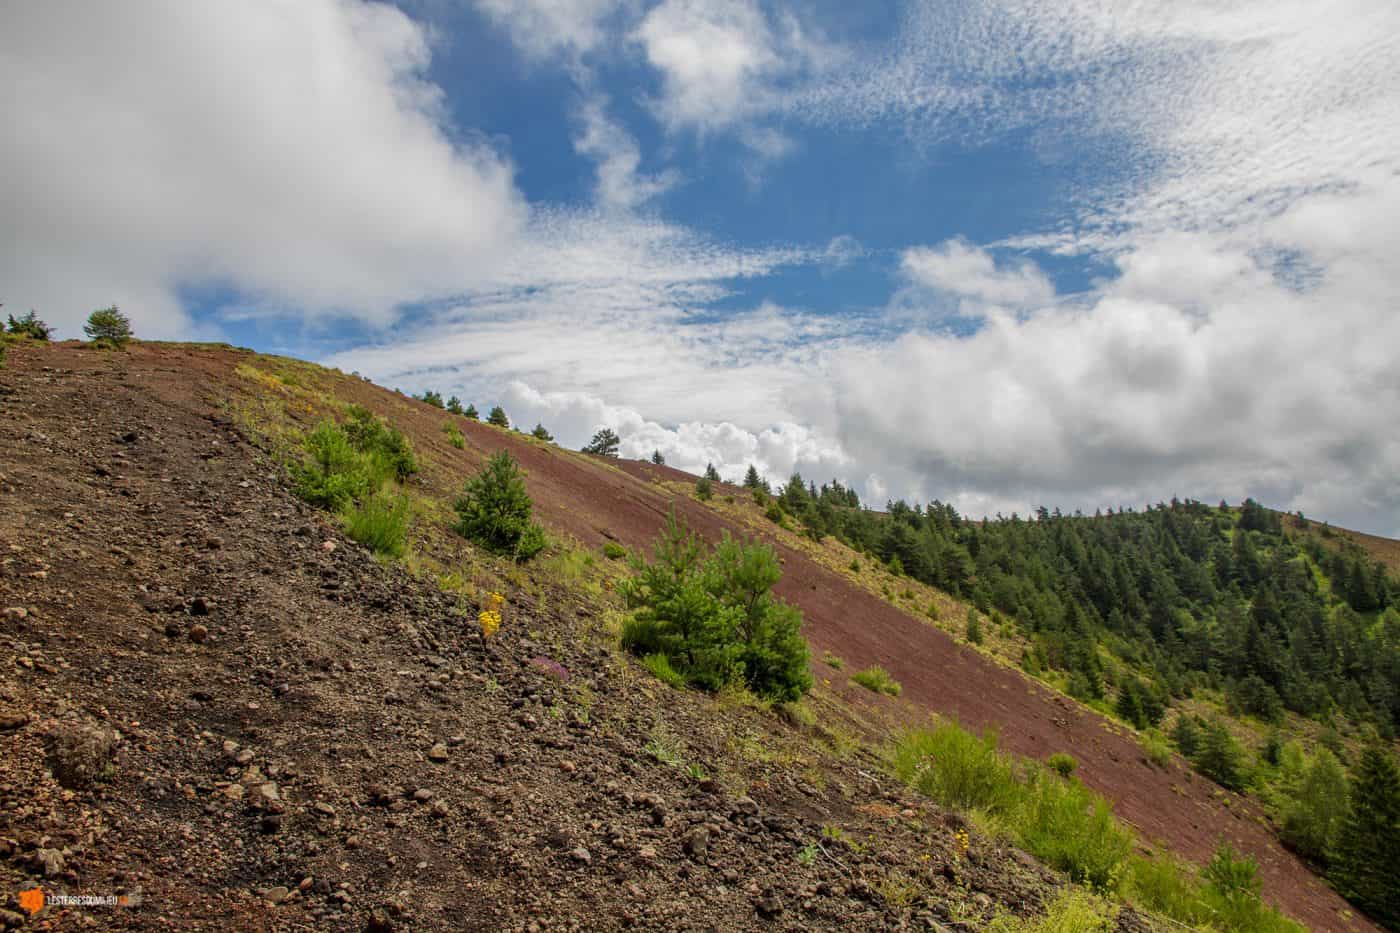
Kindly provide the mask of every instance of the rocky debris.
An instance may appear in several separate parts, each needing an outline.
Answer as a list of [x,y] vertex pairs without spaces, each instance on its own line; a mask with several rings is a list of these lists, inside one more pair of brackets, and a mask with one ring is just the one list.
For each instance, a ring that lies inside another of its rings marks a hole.
[[69,721],[56,721],[47,726],[42,732],[46,764],[56,780],[64,787],[75,790],[86,790],[106,775],[110,767],[115,741],[114,730],[89,723]]
[[[51,878],[55,887],[144,893],[144,908],[92,918],[119,927],[379,930],[697,928],[886,929],[912,924],[931,899],[956,906],[968,930],[987,919],[972,902],[973,882],[986,887],[999,911],[1033,912],[1051,883],[995,848],[955,884],[933,867],[954,860],[951,833],[859,809],[893,790],[871,760],[833,758],[771,713],[720,707],[699,693],[663,691],[617,655],[600,622],[615,604],[534,568],[475,555],[482,575],[507,596],[507,622],[488,646],[462,618],[459,599],[340,538],[331,519],[288,495],[281,465],[223,420],[255,384],[234,369],[271,366],[253,355],[139,345],[124,355],[72,353],[78,375],[35,385],[21,362],[0,372],[26,422],[0,419],[0,536],[0,606],[26,609],[3,618],[14,652],[0,683],[0,735],[16,753],[0,756],[0,885],[14,892]],[[793,782],[779,756],[735,756],[735,736],[774,752],[795,752],[828,779]],[[646,753],[655,729],[665,726],[687,761],[725,779],[702,777]],[[58,723],[80,730],[54,757],[87,763],[44,773],[50,743],[26,741]],[[887,904],[877,891],[893,871],[923,879],[915,907]],[[798,856],[827,826],[839,826],[863,845],[801,861]],[[445,501],[458,490],[432,487],[452,472],[426,461],[422,490]],[[55,780],[67,771],[112,776],[77,793]],[[350,399],[372,406],[401,403],[357,382]],[[411,428],[427,459],[442,423]],[[303,429],[326,415],[316,394],[313,412],[290,409]],[[18,440],[38,423],[48,436],[42,449]],[[140,442],[112,443],[129,430]]]

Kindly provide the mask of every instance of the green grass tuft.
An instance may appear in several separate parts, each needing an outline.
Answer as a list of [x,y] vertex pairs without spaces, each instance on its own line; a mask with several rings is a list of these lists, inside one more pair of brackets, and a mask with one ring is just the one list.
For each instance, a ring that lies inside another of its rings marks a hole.
[[881,693],[891,696],[899,696],[902,691],[902,685],[880,666],[876,665],[865,669],[856,673],[851,676],[851,681],[876,693]]

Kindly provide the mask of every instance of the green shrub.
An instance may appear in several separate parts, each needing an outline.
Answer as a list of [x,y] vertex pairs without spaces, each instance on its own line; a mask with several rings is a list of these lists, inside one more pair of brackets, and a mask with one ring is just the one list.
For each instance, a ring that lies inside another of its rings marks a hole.
[[843,659],[829,651],[826,651],[823,658],[824,663],[836,670],[841,670],[845,667]]
[[405,550],[408,524],[409,504],[407,497],[402,495],[390,495],[379,492],[369,496],[360,504],[349,509],[345,516],[346,533],[353,540],[384,556],[395,557],[401,556]]
[[129,319],[113,304],[112,306],[92,312],[83,328],[86,335],[98,346],[117,348],[123,347],[133,336]]
[[1171,763],[1172,749],[1165,735],[1156,729],[1150,728],[1138,735],[1139,744],[1148,760],[1153,764],[1163,768],[1167,767]]
[[1199,890],[1199,884],[1194,874],[1173,859],[1163,856],[1151,859],[1133,855],[1128,862],[1124,880],[1123,893],[1137,902],[1140,907],[1185,923],[1196,923],[1205,916],[1206,907]]
[[1177,719],[1171,734],[1172,742],[1183,756],[1189,759],[1195,755],[1200,745],[1201,731],[1198,721],[1189,715],[1183,714]]
[[465,449],[465,437],[459,428],[454,424],[450,422],[446,422],[443,426],[443,430],[450,444],[459,449]]
[[51,338],[52,329],[47,323],[38,318],[35,311],[31,310],[17,319],[12,315],[7,315],[8,321],[7,330],[8,334],[24,337],[47,343]]
[[1120,866],[1132,852],[1132,834],[1114,819],[1108,802],[1073,779],[1059,780],[1036,768],[1029,773],[1020,807],[1011,820],[1022,846],[1052,867],[1066,872],[1075,881],[1088,884],[1100,890],[1109,890],[1115,882]]
[[367,494],[373,486],[371,466],[344,431],[332,421],[326,420],[319,423],[302,441],[309,458],[293,464],[290,469],[294,490],[302,499],[315,506],[337,512]]
[[781,506],[776,499],[769,501],[765,510],[765,516],[771,521],[781,526],[784,522],[785,514]]
[[1121,718],[1139,730],[1160,724],[1165,712],[1165,703],[1155,692],[1136,677],[1130,677],[1121,686],[1114,709]]
[[1087,891],[1067,887],[1061,891],[1047,907],[1043,917],[1011,927],[1026,933],[1096,933],[1114,929],[1115,911]]
[[434,390],[425,390],[419,399],[429,405],[436,408],[441,409],[445,407],[443,399],[440,393]]
[[966,627],[966,636],[968,641],[975,645],[982,645],[984,638],[978,614],[975,608],[970,607],[967,614]]
[[1199,771],[1225,788],[1238,791],[1245,787],[1247,776],[1245,772],[1245,751],[1219,720],[1209,723],[1201,730],[1198,745],[1192,760]]
[[1073,756],[1063,752],[1056,752],[1049,756],[1046,763],[1049,768],[1063,777],[1070,777],[1077,770],[1077,761]]
[[676,689],[684,689],[687,684],[686,678],[672,667],[666,655],[661,653],[652,653],[642,658],[642,665],[659,680]]
[[771,590],[781,577],[781,567],[771,547],[757,542],[739,543],[726,534],[710,555],[705,555],[703,545],[672,513],[654,548],[653,562],[634,558],[634,576],[620,588],[634,616],[622,629],[623,646],[642,656],[660,652],[691,684],[714,691],[738,679],[764,699],[786,702],[796,700],[811,687],[807,647],[799,632],[803,620],[799,610],[772,596]]
[[493,456],[479,473],[466,481],[463,494],[453,503],[459,519],[454,529],[458,534],[494,552],[512,556],[518,560],[525,560],[539,552],[546,545],[542,529],[532,521],[532,503],[525,485],[522,472],[509,453],[502,451]]
[[626,548],[614,541],[606,541],[602,547],[602,551],[605,557],[611,559],[616,560],[626,557],[628,552]]
[[702,501],[708,501],[712,499],[713,495],[713,481],[707,476],[703,476],[695,483],[695,489],[696,497]]
[[536,439],[547,442],[554,442],[554,437],[542,424],[537,422],[537,425],[532,429],[531,434]]
[[501,406],[497,405],[492,408],[488,415],[487,423],[491,425],[503,428],[510,428],[510,423],[508,417]]
[[351,404],[347,410],[348,417],[343,429],[348,439],[355,449],[371,458],[375,463],[373,471],[379,474],[390,476],[401,481],[418,472],[418,465],[410,443],[404,434],[361,406]]
[[1321,747],[1298,780],[1296,786],[1289,788],[1280,836],[1291,848],[1314,861],[1323,862],[1333,850],[1348,813],[1348,782],[1346,773],[1337,759],[1329,750]]
[[931,730],[913,730],[904,734],[897,743],[891,761],[893,771],[899,778],[942,805],[962,810],[980,809],[995,814],[1005,814],[1014,810],[1021,795],[1012,760],[998,751],[996,735],[991,733],[979,738],[953,724],[944,723]]
[[875,665],[851,675],[851,681],[873,692],[886,694],[890,696],[899,696],[902,691],[902,685],[880,666]]

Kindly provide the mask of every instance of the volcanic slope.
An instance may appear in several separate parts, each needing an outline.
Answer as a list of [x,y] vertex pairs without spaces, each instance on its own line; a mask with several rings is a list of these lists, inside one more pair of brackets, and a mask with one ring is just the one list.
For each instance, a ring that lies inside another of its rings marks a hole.
[[[1080,760],[1079,774],[1148,840],[1202,862],[1223,837],[1258,859],[1266,897],[1316,929],[1370,928],[1274,839],[1254,807],[1176,763],[1152,767],[1129,732],[954,639],[838,568],[854,557],[832,542],[817,547],[764,522],[736,489],[721,484],[711,504],[687,495],[694,479],[664,467],[593,458],[438,410],[344,374],[228,348],[137,343],[117,354],[63,344],[11,352],[0,375],[0,600],[6,611],[1,649],[0,874],[9,893],[40,883],[53,892],[139,894],[140,906],[100,916],[103,926],[303,928],[747,927],[766,921],[793,927],[883,928],[911,921],[980,925],[998,911],[1035,914],[1063,881],[1022,854],[981,839],[961,858],[953,830],[963,824],[881,776],[879,761],[853,741],[939,712],[975,729],[997,728],[1007,748],[1036,759],[1065,750]],[[524,466],[539,519],[560,539],[646,549],[673,508],[710,541],[726,530],[771,539],[785,563],[779,594],[804,609],[818,687],[811,700],[821,725],[790,724],[741,700],[672,692],[616,652],[607,590],[621,569],[565,550],[530,566],[501,565],[442,531],[445,504],[490,453],[506,449]],[[379,563],[288,492],[281,463],[297,434],[350,402],[365,406],[407,432],[421,457],[410,555],[402,564]],[[819,660],[829,651],[854,669],[880,663],[905,686],[897,702],[852,687]],[[502,635],[484,646],[466,604],[490,587],[507,597]],[[50,907],[43,916],[78,925],[84,914]],[[443,428],[448,419],[466,438],[460,450]],[[102,763],[98,775],[83,774],[84,755]]]

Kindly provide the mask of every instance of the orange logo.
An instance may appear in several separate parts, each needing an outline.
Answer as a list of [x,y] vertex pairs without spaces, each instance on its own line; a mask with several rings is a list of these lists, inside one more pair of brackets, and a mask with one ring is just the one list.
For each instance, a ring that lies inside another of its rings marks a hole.
[[33,916],[43,909],[45,901],[43,890],[37,886],[36,888],[20,892],[18,896],[19,906]]

